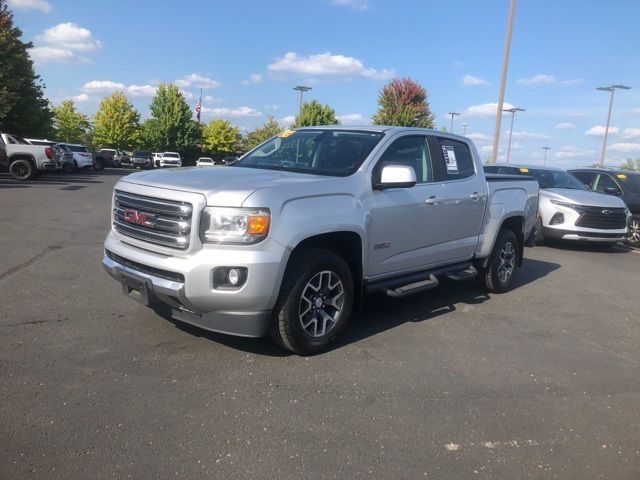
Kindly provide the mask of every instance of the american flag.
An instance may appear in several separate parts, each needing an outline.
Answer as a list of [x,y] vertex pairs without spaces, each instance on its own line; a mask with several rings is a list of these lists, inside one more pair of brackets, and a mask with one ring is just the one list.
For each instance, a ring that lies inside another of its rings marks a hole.
[[201,107],[201,101],[200,98],[197,102],[195,109],[195,110],[197,114],[197,120],[200,121]]

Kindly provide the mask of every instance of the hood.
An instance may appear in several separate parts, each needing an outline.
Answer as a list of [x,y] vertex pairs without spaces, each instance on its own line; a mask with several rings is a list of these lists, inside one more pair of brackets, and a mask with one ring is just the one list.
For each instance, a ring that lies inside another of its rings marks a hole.
[[625,204],[621,198],[615,196],[587,190],[583,190],[559,188],[540,189],[540,195],[551,199],[588,206],[616,208],[624,208]]
[[124,177],[121,181],[134,184],[179,191],[203,194],[207,199],[207,204],[211,206],[221,206],[240,207],[245,200],[253,193],[259,189],[263,188],[322,181],[333,177],[327,177],[289,172],[225,166],[214,167],[208,168],[200,168],[196,167],[154,170],[135,173]]

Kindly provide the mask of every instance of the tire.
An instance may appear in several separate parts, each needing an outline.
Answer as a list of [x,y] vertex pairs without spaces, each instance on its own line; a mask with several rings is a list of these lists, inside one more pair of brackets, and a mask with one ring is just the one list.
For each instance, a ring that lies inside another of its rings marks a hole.
[[96,158],[94,161],[93,168],[98,171],[104,170],[105,166],[105,161],[101,158]]
[[18,180],[25,181],[30,180],[35,177],[35,169],[33,165],[29,160],[23,159],[17,159],[10,164],[9,171],[12,177]]
[[307,355],[317,353],[326,349],[347,324],[352,311],[354,295],[353,278],[349,267],[342,257],[329,250],[317,248],[308,248],[294,253],[287,267],[273,314],[273,319],[269,335],[276,344],[299,355]]
[[499,234],[491,254],[488,260],[487,266],[479,270],[481,286],[490,293],[503,293],[508,291],[512,288],[516,275],[518,267],[519,244],[516,235],[510,230],[502,230]]
[[542,221],[541,217],[537,217],[537,233],[534,242],[536,245],[540,245],[544,244],[544,236],[542,228],[543,228]]
[[64,163],[63,170],[66,173],[73,173],[75,170],[75,161],[73,164],[69,162],[65,164]]
[[640,215],[636,214],[632,216],[629,225],[629,232],[625,242],[628,245],[635,248],[640,248]]

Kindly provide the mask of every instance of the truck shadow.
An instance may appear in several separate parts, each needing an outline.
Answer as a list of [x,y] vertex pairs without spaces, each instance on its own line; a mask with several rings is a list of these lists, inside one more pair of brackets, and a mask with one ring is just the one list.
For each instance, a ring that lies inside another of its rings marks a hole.
[[[468,305],[475,305],[483,303],[491,298],[489,294],[479,288],[474,280],[458,282],[445,279],[438,288],[401,299],[394,299],[381,294],[367,295],[363,310],[353,314],[350,323],[337,340],[329,352],[378,334],[409,322],[425,322]],[[258,355],[277,357],[285,357],[293,354],[280,349],[267,338],[259,339],[248,339],[209,332],[175,320],[165,317],[178,328],[190,334],[208,339],[232,348]],[[518,273],[515,288],[521,288],[542,278],[561,267],[559,264],[533,259],[525,259],[523,266]]]

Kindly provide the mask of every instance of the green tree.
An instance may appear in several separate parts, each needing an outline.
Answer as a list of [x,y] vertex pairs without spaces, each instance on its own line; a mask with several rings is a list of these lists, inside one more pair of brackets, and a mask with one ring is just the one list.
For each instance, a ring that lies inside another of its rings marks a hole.
[[151,116],[144,124],[143,142],[149,148],[156,151],[178,151],[185,157],[194,153],[200,136],[197,123],[193,119],[193,112],[180,91],[174,84],[160,84],[150,106]]
[[203,136],[202,151],[206,152],[216,159],[237,153],[240,145],[241,136],[238,128],[231,125],[229,121],[218,119],[212,121],[203,128]]
[[52,108],[53,116],[53,123],[56,139],[72,143],[78,143],[86,141],[87,132],[90,125],[87,117],[76,110],[73,100],[65,100],[58,106]]
[[35,74],[33,63],[27,51],[34,46],[30,42],[26,43],[21,40],[22,34],[21,30],[13,25],[13,15],[7,7],[5,0],[0,0],[0,130],[12,132],[21,135],[39,137],[46,137],[51,134],[52,120],[52,114],[49,108],[48,100],[44,97],[43,84],[40,77]]
[[379,125],[406,126],[410,127],[433,128],[435,116],[430,109],[427,92],[421,85],[409,78],[395,79],[391,81],[381,89],[378,99],[379,109],[373,117],[373,124]]
[[93,143],[99,148],[105,147],[118,148],[135,148],[140,144],[141,136],[140,115],[122,92],[116,92],[110,96],[103,99],[100,104],[94,119],[93,132]]
[[301,111],[294,121],[292,128],[296,128],[308,126],[329,125],[336,125],[341,123],[336,117],[334,109],[327,105],[321,104],[315,100],[303,103]]
[[282,128],[272,116],[269,116],[267,120],[263,125],[248,133],[244,138],[242,144],[242,148],[244,151],[248,151],[272,137],[276,135],[282,131]]
[[640,158],[634,160],[632,159],[628,159],[622,164],[620,166],[621,169],[635,171],[640,171]]

